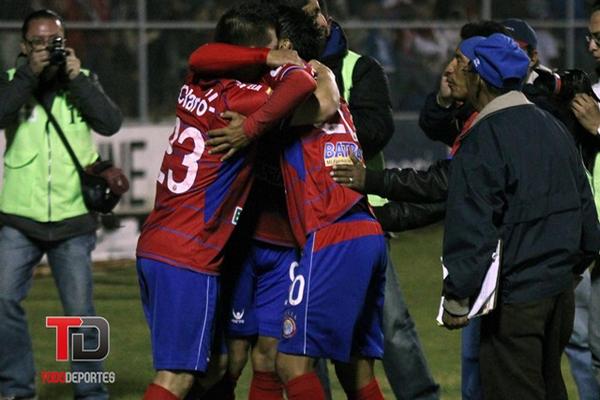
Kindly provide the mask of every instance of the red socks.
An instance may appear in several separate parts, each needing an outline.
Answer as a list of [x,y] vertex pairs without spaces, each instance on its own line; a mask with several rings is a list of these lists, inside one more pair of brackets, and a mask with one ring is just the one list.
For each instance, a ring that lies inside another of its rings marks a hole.
[[142,400],[180,400],[179,398],[169,391],[161,386],[152,383],[148,386],[146,391]]
[[325,394],[318,377],[314,371],[300,376],[291,380],[284,386],[287,394],[288,400],[304,400],[308,399],[313,400],[325,400]]
[[283,385],[278,376],[275,372],[265,372],[255,371],[251,382],[248,400],[283,400]]
[[348,400],[385,400],[376,379],[373,379],[370,383],[365,386],[352,395],[348,395]]

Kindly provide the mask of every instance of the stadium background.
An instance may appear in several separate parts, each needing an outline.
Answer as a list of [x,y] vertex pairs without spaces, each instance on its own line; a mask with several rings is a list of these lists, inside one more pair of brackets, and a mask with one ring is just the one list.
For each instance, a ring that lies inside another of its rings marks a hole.
[[[123,110],[126,120],[121,132],[111,139],[98,138],[100,153],[106,158],[112,158],[130,177],[132,189],[123,199],[117,211],[120,229],[104,228],[99,233],[99,244],[93,256],[97,261],[97,308],[112,324],[112,349],[106,367],[117,372],[117,383],[113,391],[118,399],[136,398],[151,375],[147,331],[141,315],[132,263],[139,222],[152,206],[155,178],[174,117],[174,105],[179,86],[185,74],[188,54],[197,46],[210,40],[216,20],[235,0],[37,0],[0,0],[0,68],[7,69],[15,66],[22,20],[32,8],[52,8],[66,19],[68,46],[74,48],[84,67],[97,72],[106,91]],[[428,92],[435,90],[441,73],[456,45],[460,27],[467,21],[516,17],[525,19],[537,30],[542,63],[555,68],[580,68],[592,73],[592,59],[586,53],[587,14],[591,1],[586,0],[329,0],[330,12],[344,27],[353,50],[376,57],[386,70],[390,82],[396,131],[385,152],[388,166],[425,167],[435,160],[446,156],[446,148],[427,139],[417,126],[418,112]],[[440,285],[439,259],[441,244],[441,226],[401,234],[394,242],[394,256],[403,287],[436,379],[443,385],[444,398],[459,398],[458,334],[439,330],[433,322]],[[43,328],[43,316],[60,313],[56,294],[45,269],[41,268],[27,305],[35,340],[37,363],[40,370],[59,370],[65,367],[51,363],[54,341],[50,331]],[[68,388],[42,387],[42,399],[67,399]],[[574,397],[574,388],[569,376],[569,390]],[[2,135],[0,149],[5,149]]]

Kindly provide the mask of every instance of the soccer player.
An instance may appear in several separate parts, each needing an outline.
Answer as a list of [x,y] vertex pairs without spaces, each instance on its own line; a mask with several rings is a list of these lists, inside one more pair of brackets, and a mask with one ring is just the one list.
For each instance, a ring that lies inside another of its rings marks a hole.
[[[210,356],[219,287],[219,270],[223,257],[223,248],[232,234],[249,192],[253,178],[252,169],[256,148],[252,144],[223,162],[221,155],[206,150],[207,131],[227,125],[221,113],[226,110],[233,110],[249,117],[244,122],[245,129],[251,132],[267,128],[270,120],[284,117],[315,90],[315,79],[303,69],[283,68],[267,77],[269,81],[258,83],[262,67],[250,67],[238,71],[238,79],[200,80],[190,75],[181,89],[178,99],[176,124],[168,143],[157,182],[155,206],[144,226],[137,247],[137,264],[143,307],[151,332],[154,366],[158,372],[145,393],[145,399],[182,399],[191,386],[195,375],[206,372]],[[250,6],[243,5],[234,8],[224,15],[217,26],[215,39],[225,43],[272,48],[276,45],[275,22]]]
[[[236,237],[235,260],[242,265],[240,274],[235,279],[227,331],[229,359],[228,374],[225,378],[228,395],[232,394],[236,381],[247,361],[248,350],[252,344],[252,366],[254,372],[249,395],[249,399],[261,399],[282,398],[283,387],[275,371],[275,357],[280,336],[284,303],[290,285],[289,270],[298,264],[299,252],[288,219],[279,162],[281,147],[276,137],[268,135],[259,141],[259,152],[255,169],[257,179],[238,228],[249,224],[250,238]],[[313,23],[313,19],[300,10],[288,7],[282,7],[272,10],[265,6],[264,13],[274,12],[278,15],[279,47],[283,49],[292,47],[305,59],[312,59],[318,56],[324,40],[323,32]],[[232,52],[232,47],[215,44],[200,47],[191,57],[197,60],[196,71],[202,70],[204,74],[214,75],[216,70],[226,74],[232,72],[224,70],[236,62],[229,57],[225,60],[214,60]],[[335,89],[334,75],[316,65],[321,80],[329,77],[329,86],[323,95],[331,97],[331,91]],[[251,239],[250,249],[246,253],[239,244]],[[323,122],[325,118],[314,115],[313,123]],[[316,92],[317,96],[324,91],[322,82]],[[330,113],[336,113],[338,101]],[[252,49],[257,54],[261,49]],[[299,109],[295,115],[303,112]]]
[[[319,357],[334,359],[337,374],[344,389],[350,398],[379,399],[382,395],[373,373],[373,359],[381,357],[383,341],[381,326],[381,311],[383,303],[383,286],[387,254],[381,227],[371,215],[363,196],[334,182],[330,175],[333,164],[350,163],[351,152],[362,158],[362,153],[347,105],[343,102],[335,115],[321,124],[284,128],[280,135],[291,141],[284,148],[282,165],[288,210],[294,235],[303,248],[301,261],[288,271],[291,283],[284,313],[283,336],[278,348],[277,369],[285,385],[288,399],[322,399],[324,394],[313,368],[314,360]],[[236,145],[245,134],[241,122],[243,118],[232,113],[232,125],[210,132],[220,151],[240,151]],[[249,64],[260,63],[260,57],[250,57],[251,52],[245,52],[246,56],[238,58],[229,50],[227,59],[246,60]],[[210,63],[195,53],[190,59],[192,68],[199,68],[203,62]]]

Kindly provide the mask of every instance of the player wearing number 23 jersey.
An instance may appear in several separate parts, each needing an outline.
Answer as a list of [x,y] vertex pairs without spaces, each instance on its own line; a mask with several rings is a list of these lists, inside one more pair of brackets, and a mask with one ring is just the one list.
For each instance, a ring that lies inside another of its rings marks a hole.
[[[205,145],[208,131],[228,125],[219,115],[228,109],[248,116],[247,120],[261,124],[264,120],[258,108],[262,106],[278,111],[268,116],[287,115],[313,91],[316,85],[312,75],[291,66],[274,75],[269,75],[259,84],[245,84],[235,80],[195,81],[191,76],[182,87],[178,99],[176,125],[169,139],[157,180],[155,205],[143,227],[137,246],[138,270],[143,307],[151,332],[154,366],[158,370],[205,371],[208,365],[220,282],[218,276],[223,257],[223,249],[232,234],[251,187],[256,149],[253,144],[226,161],[221,161],[222,154],[210,154]],[[288,93],[285,103],[272,105],[279,89]]]
[[294,86],[295,92],[289,92],[287,109],[298,103],[314,90],[314,80],[306,71],[291,66],[283,69],[276,75],[267,74],[263,84],[244,84],[234,80],[220,80],[195,84],[190,81],[182,87],[178,100],[176,125],[168,144],[158,178],[155,205],[142,230],[137,249],[138,256],[210,274],[217,274],[222,258],[222,251],[236,224],[250,189],[253,177],[251,170],[255,156],[255,146],[251,145],[235,157],[225,162],[220,162],[221,154],[210,154],[205,147],[206,131],[226,126],[228,122],[219,117],[220,113],[229,110],[247,115],[255,111],[268,100],[272,87],[276,90],[284,90],[283,82],[292,74],[305,83],[302,87]]

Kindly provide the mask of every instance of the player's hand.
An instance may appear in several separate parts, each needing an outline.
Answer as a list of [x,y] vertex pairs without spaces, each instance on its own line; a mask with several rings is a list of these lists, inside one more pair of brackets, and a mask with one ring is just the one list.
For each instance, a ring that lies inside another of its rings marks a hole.
[[359,160],[354,153],[350,153],[350,158],[353,164],[335,165],[334,164],[333,169],[330,173],[334,180],[335,181],[345,186],[360,192],[364,192],[365,183],[366,169],[360,160]]
[[77,57],[73,48],[65,48],[67,54],[65,64],[65,70],[69,80],[73,80],[80,74],[81,70],[81,61]]
[[575,96],[571,103],[571,109],[579,122],[588,132],[594,135],[598,133],[597,131],[600,126],[600,109],[598,104],[589,94],[578,93]]
[[221,159],[221,161],[225,161],[230,158],[241,149],[249,145],[250,144],[250,140],[243,131],[243,124],[246,117],[238,113],[231,111],[227,111],[221,114],[222,118],[230,121],[229,125],[226,127],[209,131],[206,134],[211,138],[206,141],[206,145],[214,147],[209,152],[209,154],[222,153],[226,153]]
[[287,64],[290,64],[300,66],[304,65],[303,61],[295,50],[283,49],[274,49],[269,51],[266,61],[267,66],[274,68]]
[[317,76],[325,76],[329,74],[334,77],[333,78],[335,82],[335,76],[331,70],[331,69],[322,63],[314,59],[309,61],[309,65],[312,67],[315,72]]
[[42,72],[49,64],[49,51],[45,48],[35,48],[28,54],[28,63],[35,76],[39,76]]
[[444,311],[442,317],[442,321],[445,327],[450,330],[459,329],[464,327],[468,325],[469,321],[467,315],[458,317],[452,315],[445,310]]

